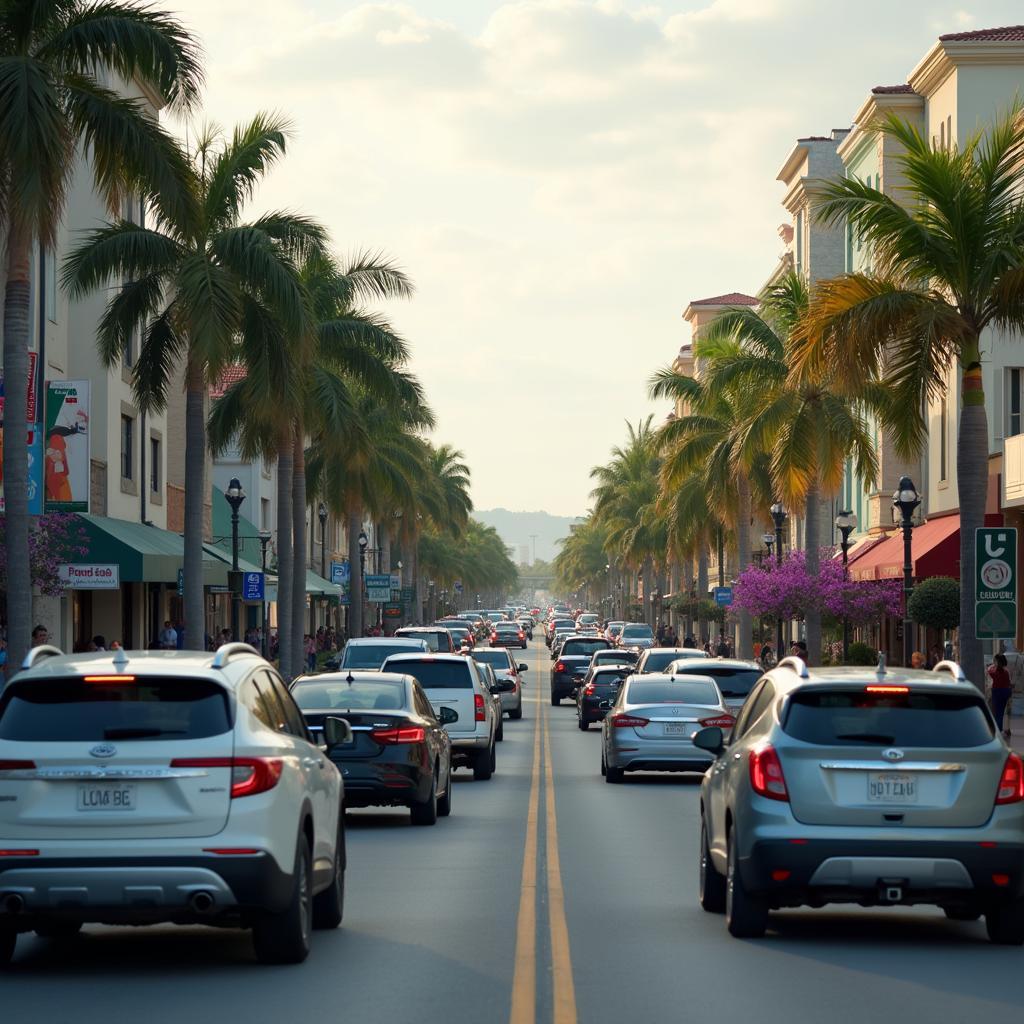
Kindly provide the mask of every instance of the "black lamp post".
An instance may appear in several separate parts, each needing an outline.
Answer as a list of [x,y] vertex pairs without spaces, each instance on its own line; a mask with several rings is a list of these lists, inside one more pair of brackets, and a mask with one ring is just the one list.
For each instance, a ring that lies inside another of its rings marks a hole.
[[231,519],[232,533],[232,566],[230,586],[231,596],[231,621],[232,639],[238,641],[240,633],[241,601],[241,575],[239,571],[239,539],[238,535],[239,519],[239,510],[246,496],[243,488],[238,478],[232,478],[225,493],[225,497],[232,511]]
[[446,612],[446,606],[448,594],[448,590],[445,588],[443,588],[440,595],[441,599],[441,604],[440,609],[442,618]]
[[321,576],[326,578],[326,552],[325,531],[328,515],[328,511],[325,503],[321,501],[318,505],[317,513],[321,529]]
[[359,601],[359,619],[358,624],[360,631],[365,632],[365,572],[366,552],[369,542],[365,530],[361,530],[358,536],[359,558],[360,562]]
[[[835,525],[839,530],[841,537],[842,560],[844,577],[844,582],[848,582],[849,578],[848,569],[848,555],[850,547],[850,535],[857,527],[857,515],[850,510],[845,510],[838,513],[835,519]],[[843,628],[843,657],[844,663],[848,661],[850,639],[849,632],[849,621],[848,616],[844,615]]]
[[[781,502],[776,502],[769,508],[775,527],[776,562],[777,566],[781,566],[783,558],[783,530],[787,514]],[[783,625],[781,613],[777,617],[777,628],[776,635],[777,643],[776,658],[781,661],[783,654]]]
[[895,521],[897,510],[900,514],[899,524],[903,533],[904,559],[903,569],[904,585],[904,607],[903,630],[904,665],[910,667],[913,648],[912,625],[909,615],[909,601],[913,591],[913,569],[912,544],[913,514],[921,503],[921,499],[912,480],[905,476],[900,479],[898,487],[893,496],[893,517]]
[[267,548],[271,538],[271,531],[263,530],[258,534],[261,547],[261,567],[264,577],[264,596],[261,613],[261,652],[264,658],[268,658],[268,651],[269,647],[268,638],[267,606],[266,593]]
[[428,592],[427,615],[432,622],[435,615],[434,597],[435,583],[432,579],[428,581]]

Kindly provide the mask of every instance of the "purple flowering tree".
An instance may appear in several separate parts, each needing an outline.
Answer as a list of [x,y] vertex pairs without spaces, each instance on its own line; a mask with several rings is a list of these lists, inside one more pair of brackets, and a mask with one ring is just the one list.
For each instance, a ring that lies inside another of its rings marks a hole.
[[[58,596],[64,591],[59,575],[59,565],[89,555],[87,534],[79,519],[73,514],[51,513],[33,518],[30,526],[29,539],[30,567],[33,587],[38,587],[43,595]],[[7,591],[7,563],[6,518],[0,514],[0,590]]]

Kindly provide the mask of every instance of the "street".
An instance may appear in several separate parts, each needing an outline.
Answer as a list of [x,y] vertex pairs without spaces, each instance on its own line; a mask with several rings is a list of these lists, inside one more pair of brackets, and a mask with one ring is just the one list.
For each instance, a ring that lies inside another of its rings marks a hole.
[[255,965],[247,933],[197,928],[90,928],[67,946],[23,935],[1,986],[5,1020],[197,1023],[220,1015],[247,1022],[317,1019],[519,1024],[672,1020],[861,1022],[896,1013],[939,1022],[1019,1020],[1021,950],[989,945],[982,924],[950,923],[937,909],[870,911],[832,908],[775,914],[769,935],[759,942],[730,939],[720,917],[703,913],[697,903],[698,780],[696,776],[629,776],[623,786],[607,786],[599,773],[599,729],[581,734],[571,705],[548,706],[548,653],[538,639],[529,646],[525,719],[506,723],[495,776],[490,782],[473,782],[469,772],[458,772],[451,818],[430,829],[411,828],[405,810],[359,810],[348,815],[347,907],[342,928],[317,934],[309,960],[302,966],[271,968]]

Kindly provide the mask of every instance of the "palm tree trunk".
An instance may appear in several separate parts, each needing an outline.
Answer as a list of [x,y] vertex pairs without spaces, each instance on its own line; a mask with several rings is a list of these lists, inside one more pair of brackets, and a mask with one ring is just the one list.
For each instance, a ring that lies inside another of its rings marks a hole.
[[4,413],[4,430],[7,442],[3,449],[3,470],[5,541],[7,566],[6,593],[8,624],[8,672],[17,671],[29,648],[32,610],[32,585],[29,550],[28,481],[28,461],[25,443],[27,433],[28,347],[30,328],[30,271],[31,245],[27,236],[13,235],[7,241],[7,274],[3,326],[3,357],[5,400]]
[[[805,532],[806,566],[809,577],[813,580],[818,579],[820,568],[820,535],[821,505],[818,488],[815,484],[807,491],[805,511]],[[812,605],[805,615],[808,664],[817,664],[821,657],[821,621],[820,610]]]
[[960,601],[959,660],[965,674],[979,689],[984,689],[985,675],[981,641],[976,636],[974,597],[974,584],[976,569],[976,529],[983,527],[988,483],[988,431],[978,343],[976,338],[970,346],[965,346],[961,357],[962,375],[962,407],[958,435],[957,466],[960,515]]
[[[698,551],[697,583],[697,600],[701,602],[706,601],[708,597],[709,554],[706,544],[702,543]],[[698,619],[698,643],[710,638],[707,619],[699,614]]]
[[654,611],[654,605],[651,600],[651,596],[653,592],[653,576],[651,562],[650,558],[645,558],[642,564],[643,594],[643,614],[640,620],[654,627],[653,617]]
[[[751,517],[751,496],[749,480],[744,473],[739,473],[737,479],[738,512],[737,529],[737,549],[738,559],[737,572],[742,573],[747,567],[751,559],[750,521]],[[745,659],[753,659],[753,617],[749,611],[741,610],[738,615],[738,657]]]
[[364,631],[363,614],[363,582],[360,559],[360,552],[358,539],[362,526],[362,511],[350,509],[347,515],[348,541],[350,568],[350,595],[349,616],[350,626],[349,637],[362,637]]
[[203,566],[204,504],[206,493],[206,384],[203,366],[190,358],[186,370],[185,457],[184,535],[183,582],[184,619],[186,642],[191,650],[205,650],[206,625],[205,620]]
[[305,671],[305,653],[303,641],[305,630],[306,572],[307,565],[306,550],[306,490],[304,446],[305,434],[301,422],[296,422],[293,440],[293,476],[291,494],[291,519],[294,548],[294,563],[292,580],[291,657],[291,679]]
[[293,607],[292,596],[293,575],[295,566],[292,515],[291,508],[293,473],[293,432],[289,429],[279,438],[277,456],[277,552],[278,564],[277,621],[279,648],[279,667],[283,676],[288,677],[291,664],[292,640],[291,628]]
[[381,552],[381,563],[379,571],[383,574],[390,574],[391,570],[391,536],[388,523],[384,519],[378,524],[377,531]]

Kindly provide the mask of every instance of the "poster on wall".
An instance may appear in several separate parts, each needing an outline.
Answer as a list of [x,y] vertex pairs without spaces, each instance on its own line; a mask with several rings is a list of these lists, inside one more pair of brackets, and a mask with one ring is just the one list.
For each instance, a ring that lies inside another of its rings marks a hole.
[[46,512],[87,512],[89,505],[90,477],[89,414],[89,380],[52,380],[47,382],[46,389],[44,442],[45,446],[44,464],[45,508]]
[[[37,421],[37,388],[36,381],[37,353],[31,350],[28,354],[29,360],[29,373],[27,395],[27,410],[28,508],[29,514],[38,515],[43,512],[42,455],[40,425]],[[3,371],[0,367],[0,514],[5,511],[3,484],[2,458],[4,441],[4,388]]]

